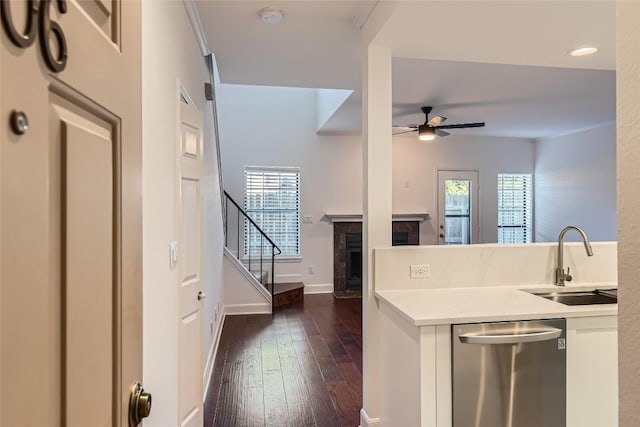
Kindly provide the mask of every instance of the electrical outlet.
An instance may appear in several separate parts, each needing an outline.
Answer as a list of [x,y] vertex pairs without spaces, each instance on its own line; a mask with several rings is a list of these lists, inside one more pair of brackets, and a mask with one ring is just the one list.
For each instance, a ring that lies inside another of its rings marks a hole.
[[430,276],[430,265],[428,264],[413,264],[411,265],[410,266],[410,278],[413,279],[420,279],[429,278]]
[[308,268],[308,273],[311,274],[315,274],[315,269],[313,265],[309,265]]

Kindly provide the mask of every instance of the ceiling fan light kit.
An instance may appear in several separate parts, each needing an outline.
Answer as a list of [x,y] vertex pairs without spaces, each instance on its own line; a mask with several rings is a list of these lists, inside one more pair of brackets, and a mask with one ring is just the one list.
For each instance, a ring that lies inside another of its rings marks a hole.
[[429,126],[429,125],[425,124],[424,125],[420,125],[418,128],[418,137],[420,141],[426,142],[430,142],[434,141],[436,135],[435,128]]
[[439,116],[435,116],[429,119],[429,114],[432,110],[432,107],[426,106],[420,108],[425,115],[425,122],[421,125],[395,126],[410,129],[394,134],[395,135],[417,131],[419,140],[426,142],[430,142],[434,140],[436,136],[444,137],[451,134],[442,129],[454,129],[480,127],[484,127],[486,123],[482,122],[445,125],[441,125],[446,119],[446,117]]

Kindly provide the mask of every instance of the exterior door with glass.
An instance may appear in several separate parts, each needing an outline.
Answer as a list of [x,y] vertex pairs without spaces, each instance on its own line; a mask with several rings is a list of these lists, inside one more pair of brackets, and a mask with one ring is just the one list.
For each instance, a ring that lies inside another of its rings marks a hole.
[[438,192],[438,244],[470,244],[479,242],[479,227],[478,218],[479,194],[478,171],[452,170],[437,170]]

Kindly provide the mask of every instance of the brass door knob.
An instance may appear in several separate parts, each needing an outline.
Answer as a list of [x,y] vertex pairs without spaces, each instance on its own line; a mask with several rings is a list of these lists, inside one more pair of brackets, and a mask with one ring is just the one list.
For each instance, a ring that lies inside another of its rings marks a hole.
[[200,291],[199,290],[197,297],[198,300],[202,300],[206,298],[206,294],[204,292]]
[[143,418],[149,417],[152,403],[152,397],[150,393],[145,392],[140,383],[137,383],[132,386],[132,391],[129,406],[129,424],[134,427],[140,424]]

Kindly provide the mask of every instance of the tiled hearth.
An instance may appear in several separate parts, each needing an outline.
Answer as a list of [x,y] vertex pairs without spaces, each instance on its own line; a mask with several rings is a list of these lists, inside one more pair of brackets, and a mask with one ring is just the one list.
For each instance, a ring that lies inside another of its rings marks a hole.
[[[353,288],[353,275],[349,279],[347,265],[348,261],[347,238],[347,234],[362,234],[362,222],[334,222],[334,295],[342,297],[360,293],[362,289],[357,289]],[[393,221],[392,226],[394,244],[419,245],[419,221]]]

